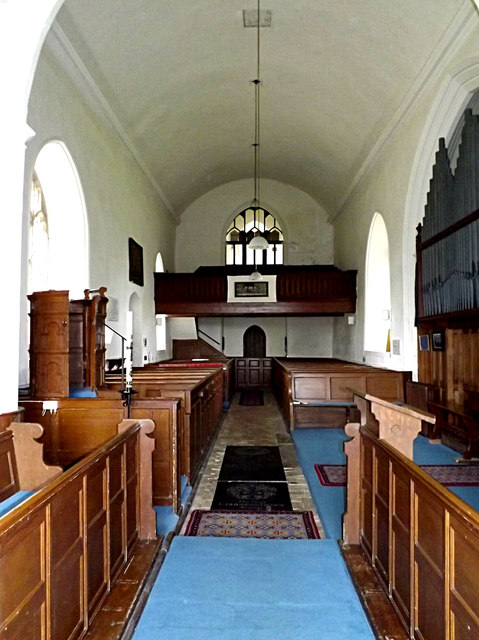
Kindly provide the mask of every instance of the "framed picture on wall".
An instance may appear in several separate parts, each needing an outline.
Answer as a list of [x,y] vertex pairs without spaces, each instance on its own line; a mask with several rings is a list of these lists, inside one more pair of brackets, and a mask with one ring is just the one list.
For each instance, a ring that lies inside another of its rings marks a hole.
[[432,335],[432,349],[436,351],[443,351],[445,348],[445,338],[443,330],[438,332],[433,332]]
[[420,335],[419,338],[419,350],[422,351],[429,351],[429,335]]
[[130,237],[128,242],[129,258],[129,280],[134,283],[140,286],[144,286],[143,259],[143,249],[137,242]]

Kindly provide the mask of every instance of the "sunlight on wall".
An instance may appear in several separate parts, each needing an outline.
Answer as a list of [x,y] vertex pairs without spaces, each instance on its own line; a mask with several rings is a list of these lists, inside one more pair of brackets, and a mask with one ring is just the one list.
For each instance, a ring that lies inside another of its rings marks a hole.
[[[156,314],[156,348],[158,351],[162,351],[166,350],[166,315],[162,314]],[[164,272],[163,260],[160,252],[159,251],[156,258],[155,267],[155,272],[158,273]]]
[[45,205],[46,223],[44,227],[48,236],[48,266],[40,280],[38,276],[39,261],[32,259],[41,244],[43,267],[46,260],[45,237],[35,231],[31,220],[30,227],[30,249],[28,287],[30,292],[36,289],[41,281],[43,289],[70,290],[70,298],[83,297],[83,290],[89,286],[88,249],[88,225],[83,195],[78,175],[72,158],[63,144],[55,141],[45,145],[40,152],[35,163],[35,173],[41,186]]
[[390,267],[389,262],[389,246],[387,232],[383,217],[377,212],[372,221],[370,229],[366,259],[365,322],[365,336],[364,349],[368,351],[383,353],[390,351],[389,340],[391,325]]

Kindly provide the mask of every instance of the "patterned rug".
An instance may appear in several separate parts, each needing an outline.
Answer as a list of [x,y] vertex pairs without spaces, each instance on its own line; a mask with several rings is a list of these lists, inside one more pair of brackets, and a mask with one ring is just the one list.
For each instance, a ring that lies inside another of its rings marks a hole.
[[[420,465],[421,468],[435,479],[445,486],[479,486],[479,465]],[[344,486],[346,483],[346,465],[327,465],[315,464],[314,467],[320,481],[323,486]]]
[[311,511],[301,512],[241,512],[194,510],[191,515],[184,536],[221,537],[248,538],[279,539],[319,539],[320,536]]
[[230,511],[234,510],[249,511],[292,511],[292,506],[287,482],[236,482],[238,481],[224,482],[222,481],[217,483],[216,489],[211,506],[212,510],[223,510]]

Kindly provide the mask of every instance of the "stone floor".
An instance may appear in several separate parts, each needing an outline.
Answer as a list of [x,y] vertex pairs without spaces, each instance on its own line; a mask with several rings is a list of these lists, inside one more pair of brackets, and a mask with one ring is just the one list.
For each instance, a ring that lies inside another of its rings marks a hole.
[[286,428],[274,397],[267,389],[264,393],[264,405],[256,406],[243,406],[239,404],[240,393],[235,394],[207,461],[203,468],[192,499],[190,510],[199,509],[210,510],[225,450],[227,445],[246,446],[279,446],[292,504],[294,511],[312,511],[321,537],[325,537],[322,525],[320,521],[305,478],[299,465],[294,444]]

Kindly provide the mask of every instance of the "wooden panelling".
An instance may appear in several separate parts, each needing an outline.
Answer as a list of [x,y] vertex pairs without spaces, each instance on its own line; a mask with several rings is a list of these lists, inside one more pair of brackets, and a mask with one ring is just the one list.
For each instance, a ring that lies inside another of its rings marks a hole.
[[404,401],[404,384],[411,376],[410,372],[389,370],[333,359],[296,359],[274,358],[272,372],[272,388],[285,421],[290,428],[311,426],[316,427],[322,426],[329,421],[329,427],[341,427],[351,418],[350,411],[353,406],[353,392],[370,393],[369,389],[375,389],[378,397],[393,401]]
[[[419,640],[458,640],[475,638],[479,630],[479,579],[477,571],[479,560],[479,514],[390,445],[386,439],[379,439],[374,431],[369,429],[366,412],[362,410],[363,426],[350,434],[360,440],[360,521],[358,525],[358,539],[411,638]],[[414,412],[407,408],[390,404],[391,411],[411,413],[411,419],[415,418]],[[351,444],[348,448],[348,466],[351,461],[349,456],[356,450]],[[348,487],[348,492],[356,492],[353,484]],[[384,416],[380,420],[380,431],[384,431],[382,423]]]
[[180,466],[178,458],[179,450],[178,415],[180,404],[180,399],[157,398],[152,400],[147,399],[133,400],[131,407],[131,418],[150,418],[155,424],[154,437],[156,446],[153,455],[153,504],[160,506],[173,506],[174,512],[178,512],[181,500],[180,489]]
[[223,316],[240,314],[245,315],[331,315],[349,313],[354,313],[356,308],[356,271],[341,271],[332,266],[322,267],[299,267],[273,266],[274,272],[277,276],[276,302],[241,303],[227,302],[227,275],[225,270],[220,268],[208,273],[198,271],[194,273],[155,273],[155,313],[177,316]]
[[266,388],[270,386],[271,380],[271,370],[272,362],[271,358],[235,358],[235,384],[237,389],[252,388]]
[[31,305],[30,320],[30,393],[33,398],[51,398],[68,397],[69,387],[69,316],[68,291],[46,291],[34,293],[28,296]]
[[23,400],[22,405],[25,410],[25,420],[40,423],[44,428],[45,432],[43,438],[45,460],[52,464],[67,466],[77,461],[111,438],[117,433],[118,427],[124,416],[124,407],[121,399],[89,398],[63,398],[58,400],[58,409],[52,413],[43,411],[43,400]]
[[410,567],[411,563],[410,516],[410,479],[404,469],[392,462],[391,521],[391,558],[390,575],[391,597],[404,624],[408,629],[410,623],[411,579]]
[[[137,452],[129,456],[131,461],[135,460],[136,470],[129,470],[132,476],[142,471],[138,468],[141,437],[140,424],[131,421],[122,433],[44,487],[2,518],[0,524],[0,637],[7,639],[33,638],[59,640],[69,640],[82,637],[87,631],[91,616],[98,610],[111,587],[110,568],[114,567],[115,578],[128,561],[125,542],[126,524],[124,520],[127,486],[131,486],[133,495],[128,497],[132,504],[131,514],[135,513],[135,529],[138,534],[145,529],[140,518],[144,508],[140,503],[140,494],[135,483],[128,485],[125,460],[130,446]],[[151,432],[152,427],[147,420],[144,426],[147,432]],[[148,500],[151,510],[151,491]]]

